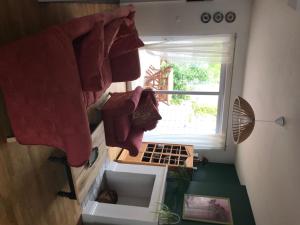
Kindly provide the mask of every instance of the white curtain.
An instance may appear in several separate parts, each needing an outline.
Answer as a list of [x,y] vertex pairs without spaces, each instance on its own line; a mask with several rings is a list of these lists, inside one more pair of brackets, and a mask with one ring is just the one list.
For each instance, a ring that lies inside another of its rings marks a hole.
[[200,62],[211,63],[232,63],[233,58],[234,42],[234,35],[213,35],[208,36],[182,37],[169,37],[165,38],[161,41],[156,41],[148,43],[143,48],[150,54],[154,55],[159,56],[164,59],[171,63],[191,63],[196,64]]

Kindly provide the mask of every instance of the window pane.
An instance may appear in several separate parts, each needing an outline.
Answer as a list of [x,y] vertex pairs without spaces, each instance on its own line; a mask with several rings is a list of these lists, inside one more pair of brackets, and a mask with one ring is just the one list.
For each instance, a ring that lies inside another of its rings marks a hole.
[[[218,92],[220,84],[220,78],[221,64],[214,63],[192,64],[185,63],[177,64],[169,64],[164,62],[161,64],[161,68],[169,67],[172,69],[168,75],[172,79],[169,79],[169,83],[172,82],[171,86],[173,90],[190,91],[197,91]],[[169,87],[168,90],[172,90]]]
[[161,103],[159,105],[159,109],[162,119],[154,130],[145,133],[145,135],[152,135],[150,134],[161,135],[184,134],[186,135],[191,134],[215,134],[216,132],[217,115],[218,101],[218,96],[202,95],[168,95],[172,98],[169,105]]
[[220,84],[221,64],[219,63],[201,63],[197,64],[185,63],[173,63],[171,64],[164,60],[158,56],[152,55],[144,50],[139,50],[141,65],[141,77],[137,81],[133,81],[133,87],[140,86],[147,87],[151,87],[156,90],[163,90],[192,91],[197,91],[218,92]]

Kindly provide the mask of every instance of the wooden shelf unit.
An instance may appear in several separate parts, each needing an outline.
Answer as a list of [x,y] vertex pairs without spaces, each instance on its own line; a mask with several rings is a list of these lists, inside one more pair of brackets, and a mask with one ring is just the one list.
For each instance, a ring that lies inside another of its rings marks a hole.
[[178,167],[180,166],[188,168],[193,168],[193,145],[188,145],[176,144],[164,143],[144,142],[140,150],[139,154],[135,157],[130,156],[128,150],[123,150],[120,155],[117,159],[118,162],[123,163],[140,164],[158,166]]

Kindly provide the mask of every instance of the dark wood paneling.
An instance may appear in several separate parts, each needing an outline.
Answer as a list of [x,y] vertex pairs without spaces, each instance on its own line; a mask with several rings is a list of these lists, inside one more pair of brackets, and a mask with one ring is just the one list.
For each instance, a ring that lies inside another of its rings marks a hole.
[[35,33],[51,25],[56,24],[67,21],[72,18],[105,11],[109,11],[118,6],[110,4],[80,3],[40,3],[36,0],[1,0],[0,7],[0,45],[2,45],[13,40],[17,39],[26,35]]

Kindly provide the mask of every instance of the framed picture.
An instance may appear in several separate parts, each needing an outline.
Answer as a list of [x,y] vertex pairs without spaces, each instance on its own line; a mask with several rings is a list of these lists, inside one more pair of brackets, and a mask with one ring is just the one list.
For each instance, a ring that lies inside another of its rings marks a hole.
[[233,222],[231,209],[230,202],[229,198],[216,197],[206,196],[197,195],[185,194],[184,198],[183,209],[183,220],[189,220],[205,222],[220,224],[233,225]]

